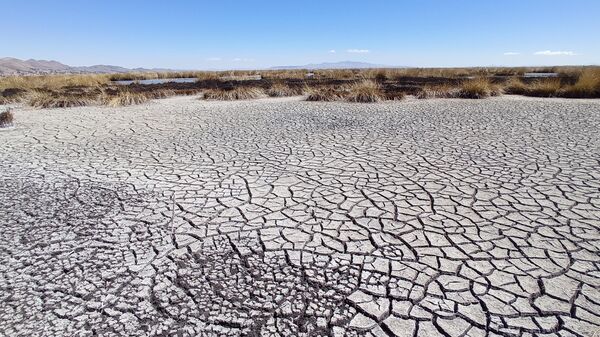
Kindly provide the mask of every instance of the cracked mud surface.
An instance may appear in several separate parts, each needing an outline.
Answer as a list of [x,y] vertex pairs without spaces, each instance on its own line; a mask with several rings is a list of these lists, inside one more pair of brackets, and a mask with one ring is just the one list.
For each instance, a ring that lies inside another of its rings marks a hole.
[[431,100],[366,104],[316,103],[285,99],[238,102],[201,102],[185,96],[122,109],[88,108],[16,111],[17,128],[0,132],[0,336],[558,336],[592,336],[600,326],[600,101],[503,97],[486,100]]

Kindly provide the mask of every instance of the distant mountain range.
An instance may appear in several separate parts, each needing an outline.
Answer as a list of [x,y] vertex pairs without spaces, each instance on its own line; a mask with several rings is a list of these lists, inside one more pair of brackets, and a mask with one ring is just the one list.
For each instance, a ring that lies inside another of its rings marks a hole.
[[4,58],[0,58],[0,75],[24,75],[47,74],[70,74],[79,73],[83,74],[90,73],[116,73],[139,72],[147,72],[151,71],[156,72],[171,71],[168,69],[157,69],[135,68],[131,69],[118,66],[106,65],[78,66],[80,67],[69,66],[56,61],[38,60],[31,59],[27,60],[22,60],[15,58],[6,57]]
[[298,66],[282,66],[272,67],[269,69],[275,70],[298,69],[355,69],[378,68],[403,68],[399,67],[385,65],[362,62],[346,61],[342,61],[340,62],[330,62],[314,64],[310,64]]
[[[117,73],[138,72],[157,72],[176,71],[171,69],[155,68],[151,69],[143,68],[126,68],[118,66],[108,65],[76,66],[71,66],[52,60],[36,60],[32,59],[26,60],[21,60],[16,58],[6,57],[0,59],[0,76],[15,75],[63,74]],[[272,70],[299,69],[354,69],[377,68],[402,68],[398,67],[361,62],[343,61],[341,62],[333,62],[303,65],[299,66],[280,66],[268,68]]]

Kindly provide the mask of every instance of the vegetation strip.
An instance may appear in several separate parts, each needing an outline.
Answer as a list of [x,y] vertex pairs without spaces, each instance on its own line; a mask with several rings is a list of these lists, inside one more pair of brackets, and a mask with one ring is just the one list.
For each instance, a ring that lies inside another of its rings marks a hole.
[[[552,68],[459,68],[437,69],[411,69],[299,70],[153,73],[100,75],[63,75],[7,77],[0,78],[0,104],[25,103],[36,108],[53,108],[95,105],[121,106],[139,104],[151,99],[165,98],[176,95],[202,95],[202,99],[217,100],[239,100],[266,97],[281,97],[305,95],[307,101],[344,101],[365,103],[401,99],[408,94],[421,98],[472,98],[477,99],[500,95],[504,93],[539,97],[600,98],[600,67],[556,67]],[[138,80],[158,78],[180,78],[185,77],[198,78],[194,83],[176,83],[115,85],[114,80]],[[537,78],[523,75],[536,72],[557,74],[555,78]]]

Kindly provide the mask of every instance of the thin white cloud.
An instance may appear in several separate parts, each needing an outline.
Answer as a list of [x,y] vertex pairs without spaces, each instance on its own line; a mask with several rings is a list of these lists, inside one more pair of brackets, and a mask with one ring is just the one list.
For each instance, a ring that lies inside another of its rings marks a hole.
[[556,51],[546,50],[544,51],[539,51],[534,53],[534,55],[557,56],[573,56],[577,54],[572,51]]
[[254,59],[248,58],[234,58],[233,61],[238,62],[250,62],[254,61]]
[[336,50],[332,49],[333,50],[329,50],[329,53],[336,53]]
[[347,52],[350,53],[370,53],[370,50],[366,49],[348,49]]
[[520,55],[520,53],[518,52],[506,52],[502,54],[504,55],[511,56],[516,55]]
[[223,60],[219,57],[210,57],[205,60],[209,61],[219,61]]

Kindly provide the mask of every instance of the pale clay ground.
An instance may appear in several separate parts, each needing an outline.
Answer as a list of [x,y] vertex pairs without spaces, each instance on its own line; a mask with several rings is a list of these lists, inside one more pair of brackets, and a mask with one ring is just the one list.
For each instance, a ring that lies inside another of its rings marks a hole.
[[185,96],[124,108],[93,107],[45,110],[15,109],[16,128],[0,131],[0,336],[533,336],[599,336],[600,315],[600,100],[572,100],[505,97],[482,100],[416,100],[370,104],[303,102],[298,98],[232,102],[204,102]]

